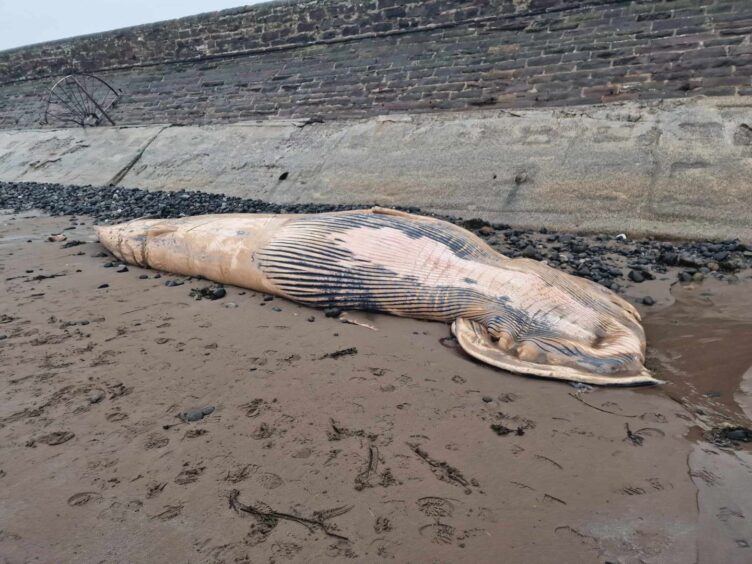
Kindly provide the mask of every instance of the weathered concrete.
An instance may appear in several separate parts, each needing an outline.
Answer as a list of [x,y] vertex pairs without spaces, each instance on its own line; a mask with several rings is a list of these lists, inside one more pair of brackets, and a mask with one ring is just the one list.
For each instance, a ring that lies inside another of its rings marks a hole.
[[130,164],[165,126],[137,128],[106,128],[39,130],[13,130],[0,133],[0,177],[8,181],[53,182],[84,185],[89,184],[100,185],[107,184],[128,168]]
[[752,239],[752,98],[735,97],[641,105],[609,105],[576,110],[481,111],[451,114],[422,114],[307,124],[303,121],[272,121],[219,126],[106,128],[0,132],[0,180],[30,180],[69,183],[113,184],[151,189],[196,189],[279,202],[377,203],[383,205],[414,205],[429,210],[468,217],[481,217],[518,226],[687,237]]

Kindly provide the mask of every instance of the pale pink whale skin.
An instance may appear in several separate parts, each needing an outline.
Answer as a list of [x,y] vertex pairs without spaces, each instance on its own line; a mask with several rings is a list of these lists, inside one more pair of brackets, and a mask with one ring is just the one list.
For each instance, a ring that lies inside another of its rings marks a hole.
[[659,382],[644,368],[645,338],[636,309],[616,294],[592,282],[563,273],[534,260],[508,258],[495,251],[477,236],[445,221],[379,208],[325,214],[299,215],[228,214],[170,219],[146,219],[96,228],[100,240],[117,258],[128,263],[184,275],[201,276],[213,281],[253,289],[318,307],[335,306],[377,310],[396,315],[454,323],[452,328],[462,348],[472,356],[494,366],[523,374],[602,385],[639,385]]

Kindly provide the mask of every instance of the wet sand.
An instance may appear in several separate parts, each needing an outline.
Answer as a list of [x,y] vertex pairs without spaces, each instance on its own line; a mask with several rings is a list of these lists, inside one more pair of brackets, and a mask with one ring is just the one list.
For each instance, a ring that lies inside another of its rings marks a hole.
[[[473,362],[455,347],[446,325],[364,313],[348,313],[345,317],[376,329],[324,317],[322,312],[231,286],[220,301],[194,300],[188,293],[209,283],[130,267],[126,273],[105,267],[88,218],[77,221],[33,213],[0,215],[0,270],[4,288],[0,305],[0,503],[0,553],[7,562],[326,562],[351,560],[413,562],[749,562],[752,557],[752,458],[743,444],[720,448],[703,438],[703,432],[722,423],[749,425],[752,306],[750,271],[735,284],[712,280],[679,286],[675,271],[624,291],[634,302],[649,290],[658,303],[651,308],[639,304],[648,334],[650,367],[668,384],[655,388],[578,390],[567,384],[517,376]],[[67,239],[91,242],[65,249],[45,239],[68,226]],[[180,286],[166,287],[165,280],[186,281]]]

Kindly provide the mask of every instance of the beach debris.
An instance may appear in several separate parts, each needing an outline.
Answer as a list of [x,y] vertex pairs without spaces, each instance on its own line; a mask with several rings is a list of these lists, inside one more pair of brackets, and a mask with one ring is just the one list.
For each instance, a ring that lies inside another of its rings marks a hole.
[[211,300],[215,300],[223,298],[226,296],[226,291],[224,287],[220,285],[213,285],[204,287],[191,289],[189,295],[196,300],[206,299]]
[[340,540],[349,541],[348,537],[335,532],[334,527],[326,522],[336,517],[343,515],[352,509],[352,505],[314,512],[313,516],[309,518],[273,510],[267,506],[259,504],[257,506],[247,505],[239,501],[240,490],[232,490],[229,494],[228,499],[230,508],[237,512],[247,513],[257,518],[261,523],[266,525],[270,528],[274,528],[281,519],[297,523],[305,527],[310,531],[319,530],[329,536]]
[[201,408],[196,408],[190,409],[180,413],[178,416],[182,421],[187,422],[195,422],[200,420],[214,412],[215,408],[214,406],[208,406]]

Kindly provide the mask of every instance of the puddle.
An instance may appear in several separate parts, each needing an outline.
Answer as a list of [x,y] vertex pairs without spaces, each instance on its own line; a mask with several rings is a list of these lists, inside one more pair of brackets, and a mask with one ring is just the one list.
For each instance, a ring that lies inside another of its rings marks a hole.
[[647,364],[659,378],[669,383],[661,387],[662,391],[676,400],[694,407],[700,417],[706,416],[711,422],[728,421],[748,426],[752,418],[752,280],[747,278],[734,284],[710,279],[698,284],[674,285],[671,291],[675,303],[661,310],[647,313],[642,317],[648,341]]
[[673,285],[671,291],[672,304],[660,310],[644,312],[643,319],[648,345],[647,364],[666,384],[645,392],[666,394],[693,411],[700,426],[693,426],[686,437],[692,443],[687,462],[689,475],[697,489],[697,506],[696,557],[699,562],[752,562],[752,531],[748,522],[752,514],[752,494],[749,485],[752,478],[752,454],[748,444],[741,443],[732,448],[722,448],[707,442],[703,434],[707,428],[724,424],[751,426],[752,416],[752,278],[747,277],[735,284],[709,279],[697,284]]

